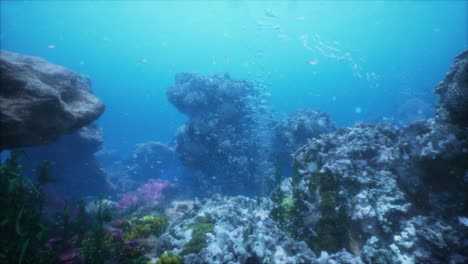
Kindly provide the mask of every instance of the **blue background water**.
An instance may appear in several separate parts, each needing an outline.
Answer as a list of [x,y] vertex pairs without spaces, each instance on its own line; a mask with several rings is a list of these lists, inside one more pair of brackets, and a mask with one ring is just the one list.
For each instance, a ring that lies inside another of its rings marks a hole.
[[138,143],[154,140],[169,142],[177,129],[186,119],[166,100],[165,89],[172,84],[175,73],[186,71],[208,74],[216,72],[229,72],[233,78],[243,78],[263,81],[271,95],[271,105],[281,116],[301,107],[309,107],[329,112],[333,120],[340,126],[350,125],[359,120],[369,121],[401,115],[401,106],[413,98],[431,104],[438,98],[431,93],[434,85],[443,78],[455,55],[467,48],[467,1],[361,1],[357,2],[279,1],[155,1],[148,2],[130,1],[107,1],[95,3],[86,1],[37,1],[33,2],[1,1],[0,48],[41,57],[91,77],[94,91],[107,105],[106,113],[98,121],[104,131],[106,147],[128,153]]

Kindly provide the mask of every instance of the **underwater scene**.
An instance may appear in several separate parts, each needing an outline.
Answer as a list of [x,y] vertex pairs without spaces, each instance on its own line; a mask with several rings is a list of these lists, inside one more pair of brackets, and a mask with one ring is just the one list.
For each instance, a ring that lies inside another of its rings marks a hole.
[[0,1],[0,264],[430,264],[468,264],[468,1],[405,1],[223,0],[99,1],[71,0]]

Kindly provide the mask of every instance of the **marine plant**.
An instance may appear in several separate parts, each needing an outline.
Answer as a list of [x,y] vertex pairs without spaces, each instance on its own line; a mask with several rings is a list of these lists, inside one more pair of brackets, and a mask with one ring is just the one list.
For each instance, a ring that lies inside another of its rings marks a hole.
[[186,243],[184,248],[181,253],[182,256],[193,253],[196,254],[200,252],[204,248],[207,246],[206,238],[206,234],[214,230],[214,225],[211,216],[208,215],[204,217],[199,217],[194,223],[188,226],[188,229],[192,229],[192,237],[190,241]]
[[101,197],[95,201],[96,213],[94,216],[94,224],[91,231],[89,232],[87,237],[83,240],[82,245],[81,251],[82,251],[85,263],[94,264],[101,264],[105,263],[105,260],[109,258],[109,253],[106,249],[105,244],[106,240],[106,235],[105,224],[113,219],[110,211],[109,204],[105,202],[101,195]]
[[299,171],[297,162],[295,161],[293,165],[293,173],[291,182],[292,192],[292,197],[294,204],[293,208],[290,214],[290,218],[292,221],[292,227],[290,231],[294,236],[298,238],[305,239],[304,235],[308,232],[303,231],[304,225],[304,214],[307,210],[307,207],[304,201],[305,199],[302,192],[300,187],[302,182],[303,178]]
[[167,252],[162,254],[156,262],[156,264],[183,264],[183,261],[181,257],[177,255],[176,255],[171,251],[167,251]]
[[0,161],[0,232],[1,236],[0,241],[0,263],[20,264],[27,263],[47,263],[50,259],[50,255],[48,251],[42,247],[46,239],[46,228],[42,221],[42,216],[44,201],[44,195],[41,187],[51,180],[50,171],[46,163],[39,167],[37,175],[39,179],[36,185],[21,175],[22,168],[21,159],[28,156],[24,151],[13,151],[8,159],[3,162]]
[[295,208],[295,202],[293,198],[291,197],[285,197],[282,200],[281,205],[282,211],[285,219],[292,219]]
[[282,227],[285,222],[285,214],[283,204],[283,200],[285,199],[285,195],[281,188],[282,173],[280,160],[278,156],[276,164],[274,177],[270,183],[270,189],[272,189],[271,198],[273,202],[273,206],[270,212],[272,218],[278,222]]
[[324,250],[331,252],[335,252],[348,247],[349,243],[348,238],[348,229],[349,223],[347,222],[346,211],[342,199],[339,195],[338,182],[333,175],[325,173],[315,173],[312,177],[309,186],[309,191],[319,188],[321,198],[318,208],[321,214],[321,216],[316,225],[317,236],[312,240],[308,241],[309,246],[317,252]]
[[166,228],[167,222],[166,218],[163,216],[148,216],[150,215],[139,218],[133,217],[126,223],[128,223],[124,230],[126,231],[124,238],[125,241],[132,240],[138,238],[146,238],[151,235],[154,235],[158,237],[164,232]]

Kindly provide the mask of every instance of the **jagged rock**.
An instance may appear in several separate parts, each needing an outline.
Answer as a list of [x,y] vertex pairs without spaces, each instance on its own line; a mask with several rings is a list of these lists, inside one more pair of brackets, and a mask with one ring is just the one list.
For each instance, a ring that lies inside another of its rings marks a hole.
[[463,127],[468,126],[468,50],[463,52],[454,58],[454,62],[445,77],[435,88],[435,92],[440,95],[440,101],[438,102],[436,111],[439,119],[449,121],[458,124]]
[[[284,194],[299,192],[299,196],[304,204],[301,230],[313,234],[309,246],[329,252],[333,247],[337,250],[343,247],[357,255],[366,263],[465,263],[468,259],[465,242],[468,233],[459,219],[464,219],[466,212],[466,177],[468,169],[467,138],[455,127],[429,119],[415,123],[403,129],[399,129],[386,124],[376,125],[359,124],[352,128],[341,129],[333,133],[318,137],[296,152],[295,157],[298,165],[299,183]],[[333,243],[323,243],[332,235]],[[344,232],[349,235],[340,238],[339,234]]]
[[113,192],[113,188],[107,179],[107,175],[93,154],[101,148],[103,139],[102,133],[98,126],[93,123],[71,134],[62,137],[58,141],[48,145],[28,148],[26,150],[28,157],[25,161],[26,175],[32,178],[35,172],[34,170],[42,161],[46,160],[50,162],[52,176],[57,179],[57,182],[47,185],[56,191],[59,195],[73,199],[80,199],[86,196],[96,196],[100,194],[109,194]]
[[181,112],[189,117],[187,123],[178,130],[176,150],[184,164],[196,172],[194,177],[196,181],[193,185],[200,189],[198,195],[205,196],[218,192],[226,194],[250,194],[257,193],[264,170],[262,166],[268,154],[262,143],[261,137],[257,137],[259,128],[256,118],[260,118],[261,104],[261,94],[252,83],[244,80],[233,80],[226,74],[220,74],[207,77],[200,77],[195,74],[183,73],[176,75],[176,83],[167,89],[167,95],[170,102]]
[[[320,230],[323,234],[317,233],[315,240],[321,240],[320,235],[325,236],[336,231],[332,228],[327,231],[320,225],[325,225],[322,218],[331,218],[342,223],[345,227],[344,231],[352,233],[358,233],[363,236],[391,234],[395,227],[395,222],[400,216],[408,211],[410,204],[405,200],[405,196],[398,186],[397,177],[391,168],[399,162],[400,152],[397,144],[400,133],[397,128],[386,125],[375,125],[359,124],[355,127],[341,129],[331,134],[323,135],[315,139],[296,153],[295,157],[302,180],[300,184],[304,186],[301,190],[308,209],[307,215],[321,216],[307,220],[307,228],[311,230]],[[340,208],[346,212],[341,214],[331,212],[329,216],[324,210],[323,204],[333,203],[333,208]],[[341,243],[336,249],[343,247],[351,249],[350,240],[343,234]],[[328,248],[323,248],[319,250],[331,250]]]
[[38,145],[50,144],[61,137],[93,122],[103,113],[105,106],[98,98],[94,96],[90,88],[91,84],[89,79],[61,66],[52,64],[41,58],[0,50],[0,125],[1,129],[0,138],[0,149],[8,149]]
[[259,203],[255,200],[240,196],[234,197],[222,197],[217,195],[212,198],[201,202],[195,202],[194,207],[180,222],[174,224],[160,239],[160,253],[170,250],[176,254],[180,254],[192,238],[196,224],[199,219],[210,219],[212,227],[206,235],[206,245],[198,252],[188,254],[184,256],[184,263],[189,264],[203,263],[234,264],[261,263],[265,264],[308,263],[318,263],[313,252],[307,246],[304,242],[299,242],[284,234],[269,216],[269,203],[266,199]]
[[399,144],[402,154],[403,159],[399,166],[394,168],[398,171],[400,186],[407,194],[412,203],[420,210],[426,213],[437,214],[441,216],[445,216],[449,215],[453,216],[462,213],[466,208],[468,199],[465,194],[468,190],[467,182],[464,178],[468,170],[468,137],[465,130],[451,123],[443,122],[439,120],[430,119],[428,120],[416,122],[404,128]]
[[325,133],[333,132],[336,126],[332,123],[328,114],[316,110],[308,109],[301,109],[292,113],[286,118],[280,121],[274,129],[273,132],[271,146],[272,144],[272,155],[271,159],[276,163],[276,166],[281,166],[283,175],[288,177],[292,175],[292,170],[291,170],[293,163],[292,154],[300,147],[306,144],[311,139]]
[[322,134],[331,132],[335,130],[334,124],[332,123],[328,114],[316,110],[308,109],[301,109],[292,113],[286,118],[280,121],[273,131],[273,146],[275,150],[274,153],[283,152],[290,156],[300,147],[306,144],[308,140],[318,136]]

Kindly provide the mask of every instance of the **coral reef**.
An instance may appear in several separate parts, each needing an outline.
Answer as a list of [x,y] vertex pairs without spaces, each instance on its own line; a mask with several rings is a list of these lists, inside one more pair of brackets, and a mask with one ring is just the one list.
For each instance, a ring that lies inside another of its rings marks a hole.
[[269,216],[271,203],[264,198],[259,205],[256,200],[241,196],[233,197],[224,197],[216,195],[209,199],[195,202],[193,210],[187,212],[186,217],[173,225],[160,239],[160,252],[170,250],[176,254],[183,254],[184,264],[197,263],[309,263],[314,263],[315,256],[305,243],[296,241],[283,233],[275,222]]
[[0,69],[1,73],[0,84],[1,89],[0,96],[0,126],[2,130],[0,141],[0,150],[49,144],[57,140],[61,137],[93,122],[104,112],[105,105],[97,98],[93,94],[90,87],[91,83],[89,79],[63,67],[48,62],[41,58],[0,50]]
[[455,57],[454,62],[445,77],[435,88],[435,92],[441,96],[437,106],[437,118],[443,120],[449,120],[449,121],[466,127],[468,124],[468,49]]
[[180,256],[176,255],[173,254],[172,251],[168,251],[167,253],[162,254],[156,262],[156,264],[183,264],[183,262]]
[[[190,120],[178,130],[176,151],[180,154],[181,159],[184,164],[196,171],[192,185],[200,188],[198,196],[206,196],[218,192],[226,194],[256,194],[264,172],[262,165],[265,163],[267,153],[262,145],[262,140],[255,131],[261,128],[258,121],[261,117],[262,107],[262,93],[250,82],[243,80],[233,80],[226,74],[220,74],[207,77],[200,77],[195,74],[187,73],[176,74],[176,83],[167,89],[167,96],[170,102],[181,112],[188,116]],[[249,184],[240,184],[243,182],[249,182]]]
[[292,176],[292,154],[300,147],[307,143],[311,139],[325,133],[329,133],[335,130],[334,124],[332,123],[328,114],[316,110],[308,109],[301,109],[292,113],[286,118],[280,121],[274,129],[272,139],[272,154],[277,156],[275,157],[271,157],[281,164],[283,171],[286,176]]
[[[464,177],[468,168],[467,143],[466,138],[457,138],[453,134],[442,132],[448,128],[445,124],[441,126],[431,120],[414,124],[403,130],[387,125],[371,125],[359,124],[352,128],[339,129],[336,133],[325,135],[313,140],[295,154],[301,178],[300,191],[305,203],[303,229],[316,233],[308,244],[318,251],[322,250],[333,252],[344,248],[360,256],[364,262],[374,263],[464,263],[467,253],[463,253],[463,238],[468,234],[458,219],[464,217],[466,184]],[[433,239],[426,240],[427,236],[440,237],[437,245],[433,245]],[[325,242],[333,241],[334,245]]]

